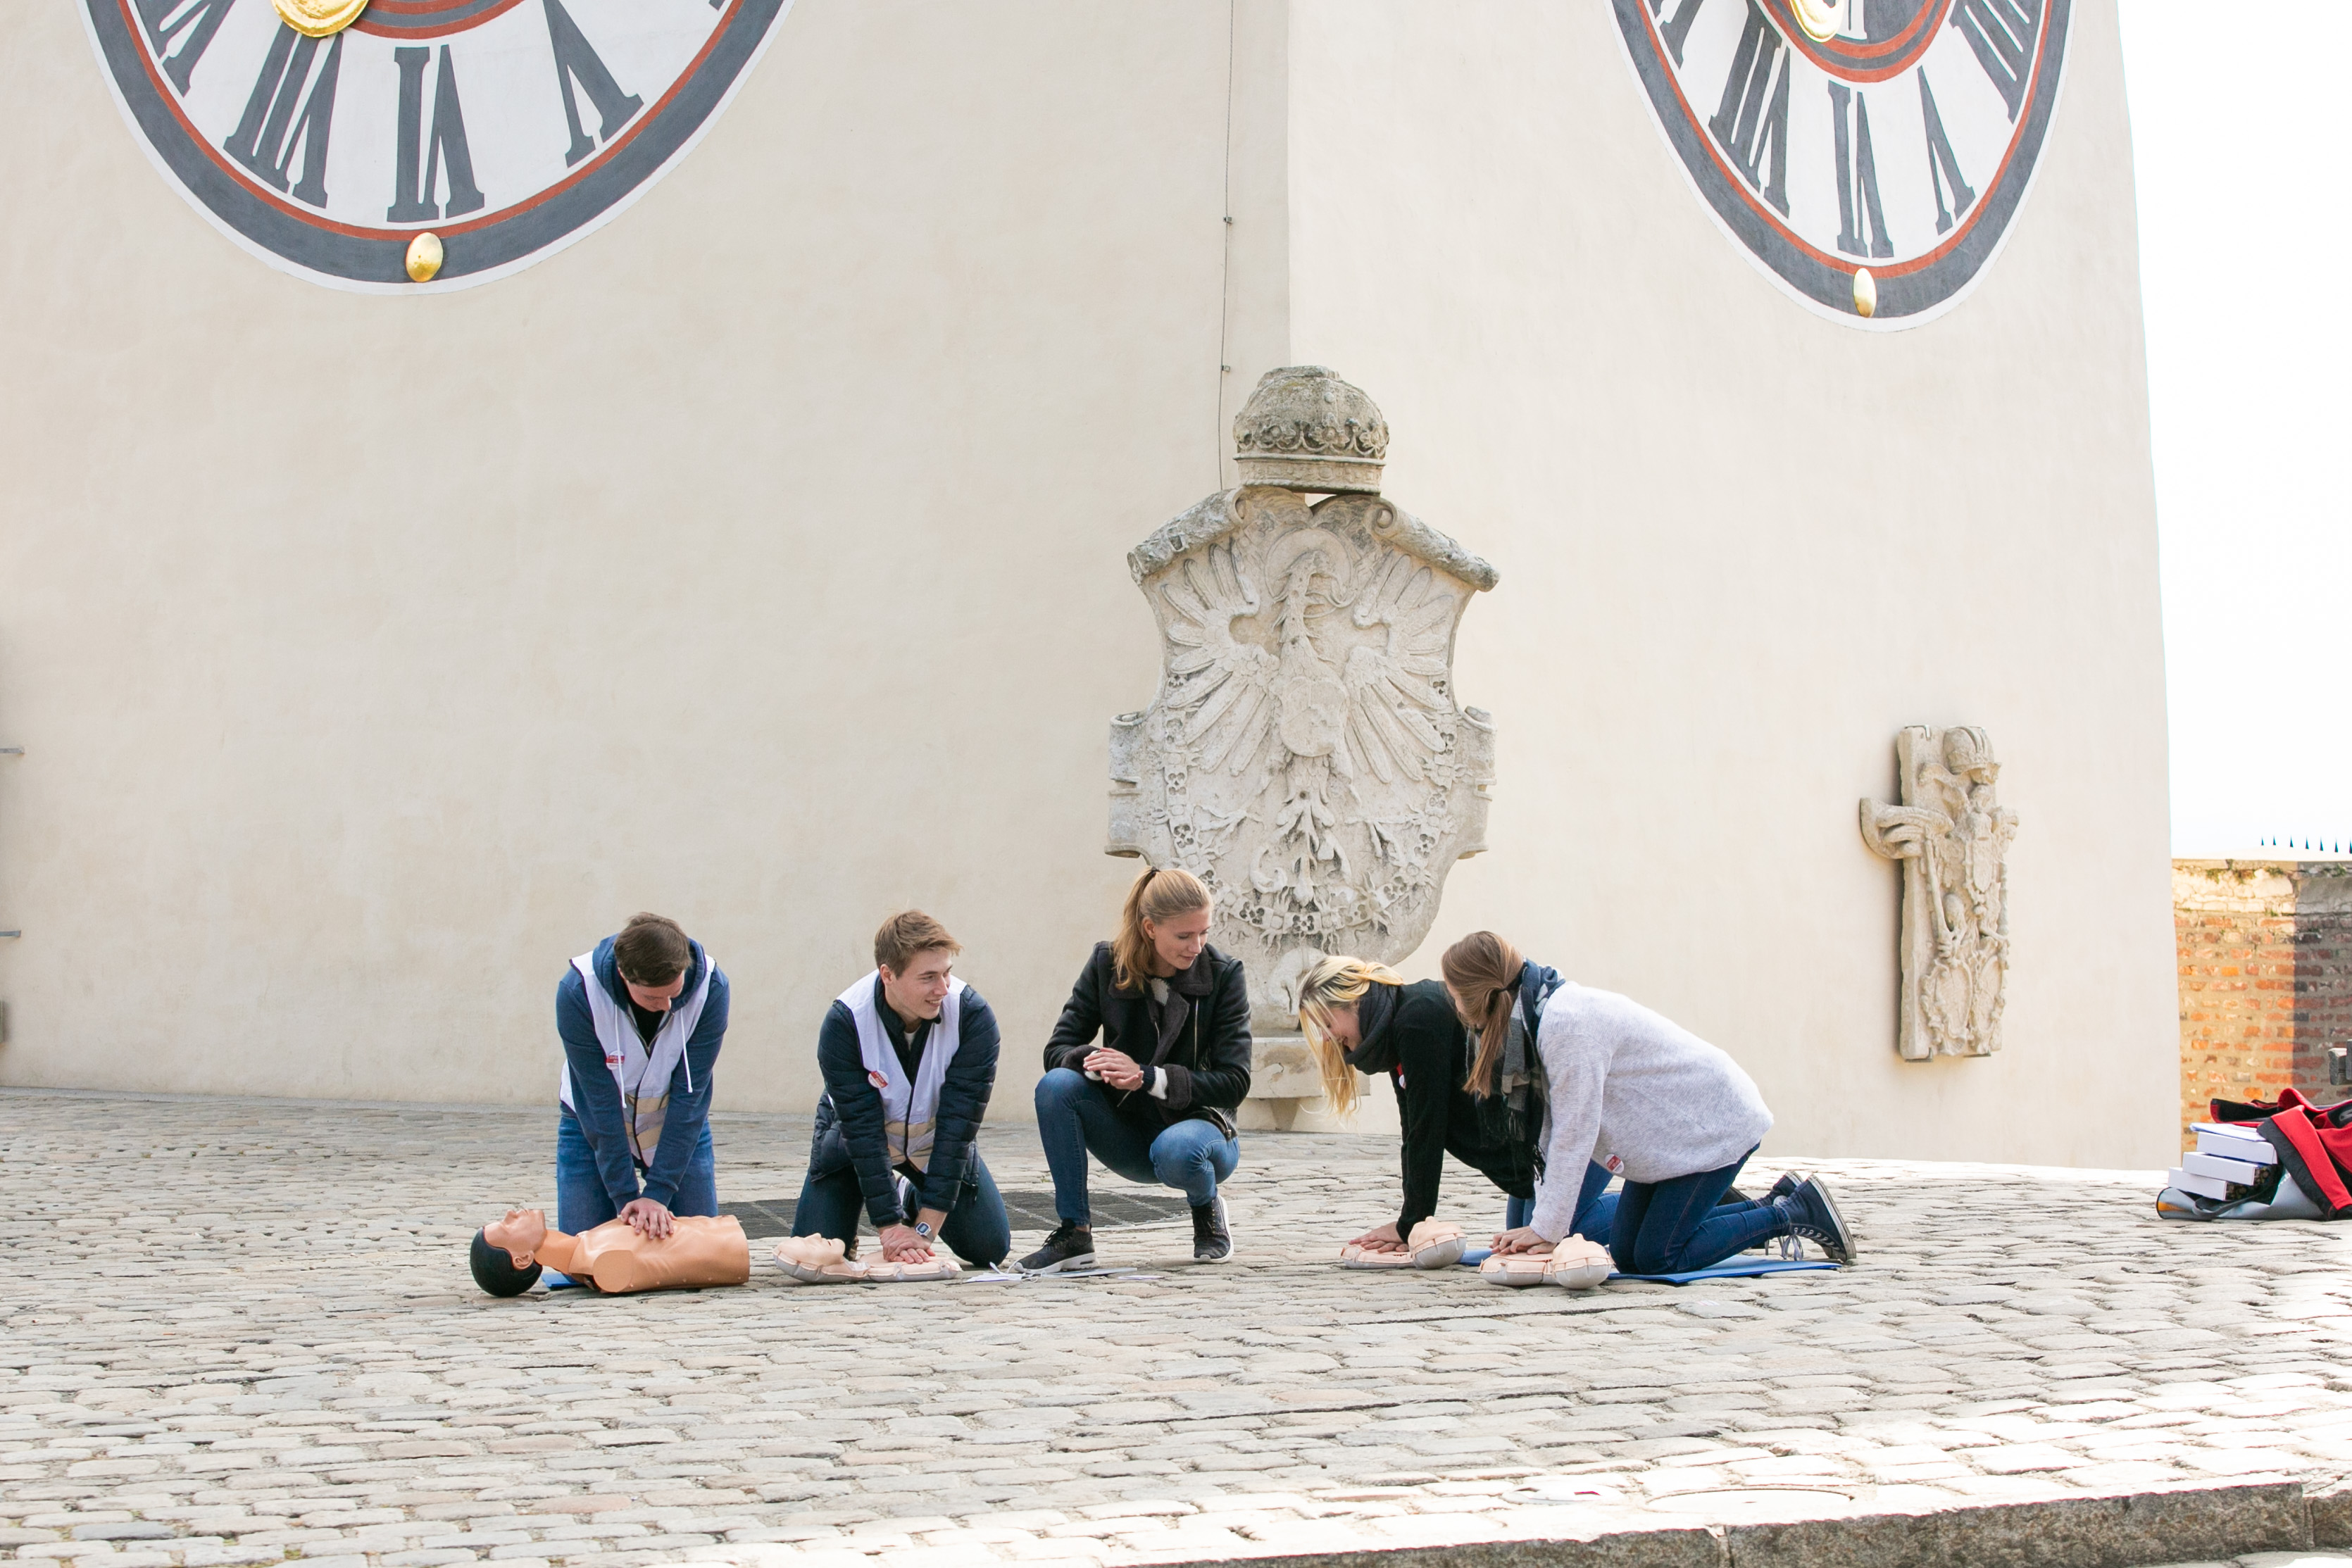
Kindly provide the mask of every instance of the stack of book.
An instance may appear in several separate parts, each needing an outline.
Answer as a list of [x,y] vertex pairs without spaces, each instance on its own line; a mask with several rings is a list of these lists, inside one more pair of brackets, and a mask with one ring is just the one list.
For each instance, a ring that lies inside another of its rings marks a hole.
[[2181,1191],[2222,1201],[2233,1201],[2246,1197],[2267,1179],[2277,1161],[2277,1155],[2253,1124],[2198,1123],[2191,1125],[2197,1147],[2182,1156],[2181,1166],[2168,1172],[2168,1185]]

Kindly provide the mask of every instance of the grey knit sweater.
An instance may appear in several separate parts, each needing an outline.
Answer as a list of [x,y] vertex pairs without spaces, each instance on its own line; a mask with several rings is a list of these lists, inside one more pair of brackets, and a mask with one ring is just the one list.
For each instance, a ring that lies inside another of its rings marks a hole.
[[1538,1043],[1550,1090],[1542,1139],[1547,1170],[1538,1187],[1533,1228],[1549,1240],[1568,1235],[1588,1162],[1621,1160],[1620,1174],[1632,1182],[1654,1183],[1727,1166],[1756,1145],[1774,1122],[1754,1082],[1727,1054],[1627,997],[1566,983],[1549,1000],[1541,1017]]

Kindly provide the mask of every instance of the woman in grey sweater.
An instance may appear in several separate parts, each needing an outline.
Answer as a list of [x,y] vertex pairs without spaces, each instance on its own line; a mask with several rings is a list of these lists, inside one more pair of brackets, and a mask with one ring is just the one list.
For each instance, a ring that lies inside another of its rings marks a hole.
[[[1774,1120],[1752,1081],[1727,1053],[1626,997],[1563,981],[1544,1002],[1535,1041],[1547,1101],[1540,1142],[1543,1156],[1531,1222],[1496,1238],[1496,1251],[1542,1250],[1570,1233],[1580,1208],[1590,1205],[1596,1165],[1624,1177],[1608,1241],[1619,1270],[1626,1274],[1663,1274],[1706,1268],[1770,1239],[1794,1235],[1815,1241],[1834,1261],[1851,1261],[1852,1236],[1818,1177],[1784,1178],[1762,1202],[1722,1201]],[[1477,933],[1454,949],[1494,949],[1495,965],[1448,965],[1448,989],[1465,1023],[1482,1034],[1508,1030],[1517,1007],[1514,987],[1476,985],[1482,970],[1499,979],[1520,970],[1515,947],[1492,933]]]

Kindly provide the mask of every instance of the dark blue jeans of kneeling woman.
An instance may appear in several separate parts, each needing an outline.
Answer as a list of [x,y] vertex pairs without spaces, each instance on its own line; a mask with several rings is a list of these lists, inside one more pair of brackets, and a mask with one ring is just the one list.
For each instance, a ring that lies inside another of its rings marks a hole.
[[[1754,1202],[1719,1203],[1754,1150],[1726,1167],[1655,1183],[1624,1182],[1609,1227],[1609,1246],[1619,1272],[1646,1275],[1685,1272],[1712,1266],[1786,1231],[1789,1225],[1774,1205]],[[1609,1178],[1606,1168],[1594,1164],[1589,1170],[1579,1213],[1588,1209]]]

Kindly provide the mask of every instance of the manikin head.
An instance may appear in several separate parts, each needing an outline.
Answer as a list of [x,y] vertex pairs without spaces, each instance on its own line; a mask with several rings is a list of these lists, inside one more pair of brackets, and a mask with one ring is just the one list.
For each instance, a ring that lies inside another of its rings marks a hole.
[[961,947],[940,923],[920,911],[909,910],[890,916],[877,931],[875,942],[875,959],[887,1002],[905,1024],[939,1018],[950,987],[951,970]]
[[1350,956],[1326,956],[1308,968],[1297,985],[1297,1006],[1300,1026],[1316,1058],[1327,1100],[1341,1116],[1352,1116],[1359,1096],[1356,1075],[1346,1056],[1361,1044],[1360,1004],[1373,984],[1402,986],[1402,977],[1384,966]]
[[1131,884],[1122,906],[1118,930],[1112,942],[1115,985],[1123,989],[1139,989],[1146,977],[1171,976],[1190,969],[1205,946],[1213,912],[1213,897],[1206,886],[1191,873],[1179,868],[1146,868]]
[[634,916],[614,939],[614,961],[633,1003],[650,1012],[667,1012],[683,990],[693,956],[691,943],[678,924],[661,915],[641,913]]
[[490,1295],[503,1297],[520,1295],[536,1282],[543,1270],[531,1255],[547,1235],[543,1211],[517,1210],[477,1233],[470,1247],[469,1268],[478,1286]]

